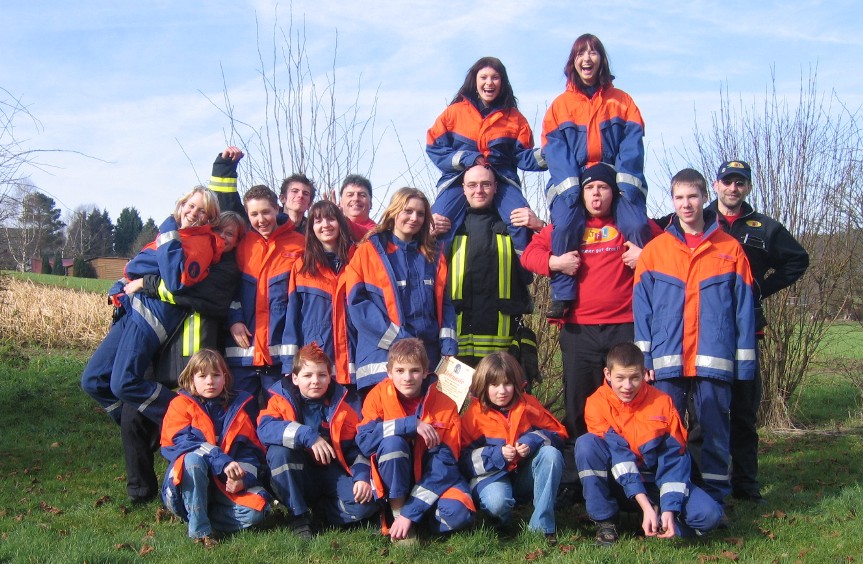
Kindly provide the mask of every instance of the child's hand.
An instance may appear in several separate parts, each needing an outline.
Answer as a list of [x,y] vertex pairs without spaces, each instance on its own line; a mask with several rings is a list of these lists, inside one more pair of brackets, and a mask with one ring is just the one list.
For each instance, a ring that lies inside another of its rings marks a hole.
[[675,536],[674,517],[674,513],[670,511],[663,511],[661,517],[662,532],[656,536],[659,538],[672,538]]
[[503,458],[508,462],[510,462],[514,460],[517,454],[517,449],[513,445],[506,444],[501,447],[502,451]]
[[312,446],[311,449],[315,459],[319,464],[328,465],[331,461],[335,459],[336,455],[334,448],[322,437],[319,437]]
[[433,223],[432,234],[436,236],[449,232],[452,226],[450,220],[446,216],[436,213],[432,215]]
[[437,430],[430,424],[420,420],[417,425],[417,434],[425,440],[428,449],[436,447],[440,443],[440,439]]
[[391,539],[398,540],[406,538],[409,534],[412,523],[408,518],[401,515],[398,515],[390,528],[390,535]]
[[528,458],[530,455],[530,448],[528,444],[516,442],[515,448],[519,456],[523,458]]
[[650,537],[659,535],[659,523],[657,514],[653,507],[649,504],[643,508],[644,516],[643,514],[642,528],[646,536]]
[[124,287],[124,292],[127,296],[131,296],[135,293],[140,291],[143,289],[144,279],[142,278],[138,278],[127,283]]
[[252,336],[245,324],[241,322],[237,322],[230,326],[230,332],[237,345],[243,348],[248,348],[250,345],[249,337]]
[[245,485],[242,479],[238,480],[231,479],[229,478],[226,483],[226,488],[227,492],[232,493],[239,493],[245,489]]
[[222,156],[225,159],[234,161],[238,161],[243,158],[244,154],[242,150],[235,146],[229,146],[223,151]]
[[356,503],[366,503],[372,501],[372,489],[370,483],[366,481],[359,481],[354,483],[353,490],[354,499]]
[[238,462],[233,461],[225,466],[224,472],[228,480],[242,480],[245,474],[245,472]]

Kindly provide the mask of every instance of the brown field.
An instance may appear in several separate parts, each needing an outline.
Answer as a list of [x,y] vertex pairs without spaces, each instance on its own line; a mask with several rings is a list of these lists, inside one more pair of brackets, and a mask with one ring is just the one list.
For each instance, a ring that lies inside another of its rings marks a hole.
[[60,287],[37,284],[30,281],[6,277],[0,290],[0,339],[19,344],[24,344],[47,348],[76,348],[92,350],[99,344],[106,334],[110,325],[111,309],[103,295]]

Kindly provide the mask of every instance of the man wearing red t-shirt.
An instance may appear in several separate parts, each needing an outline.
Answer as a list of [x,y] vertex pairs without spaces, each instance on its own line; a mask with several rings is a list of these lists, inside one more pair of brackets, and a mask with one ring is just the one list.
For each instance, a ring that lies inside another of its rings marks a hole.
[[577,277],[579,297],[564,319],[559,338],[563,364],[565,423],[570,438],[565,449],[565,470],[561,486],[568,487],[578,482],[572,449],[576,439],[587,432],[584,417],[584,408],[587,398],[603,384],[606,352],[616,343],[634,341],[632,305],[633,269],[641,249],[626,241],[614,221],[612,207],[620,197],[614,167],[605,163],[599,163],[586,169],[581,177],[583,200],[587,218],[583,237],[578,250],[556,256],[551,254],[551,235],[553,226],[549,225],[536,235],[522,254],[521,263],[528,271],[547,276],[556,271]]

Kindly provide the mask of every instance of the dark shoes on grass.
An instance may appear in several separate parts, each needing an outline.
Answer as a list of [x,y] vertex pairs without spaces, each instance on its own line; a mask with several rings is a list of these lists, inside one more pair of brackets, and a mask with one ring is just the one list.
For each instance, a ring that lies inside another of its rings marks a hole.
[[205,536],[203,537],[199,537],[194,539],[194,544],[200,544],[206,549],[212,549],[216,547],[219,543],[217,539],[211,536]]
[[596,542],[598,546],[610,547],[616,543],[619,539],[619,535],[616,528],[616,523],[612,521],[600,521],[595,523],[597,528],[596,537]]
[[290,521],[289,527],[293,533],[297,535],[302,540],[305,542],[311,541],[314,536],[308,512],[306,513],[295,517]]

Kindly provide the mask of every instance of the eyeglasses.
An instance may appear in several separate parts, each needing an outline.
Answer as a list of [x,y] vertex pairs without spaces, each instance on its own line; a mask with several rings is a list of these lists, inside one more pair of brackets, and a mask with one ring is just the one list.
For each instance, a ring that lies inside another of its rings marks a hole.
[[724,186],[729,186],[733,185],[739,189],[743,188],[747,185],[747,181],[739,179],[733,180],[725,178],[720,180]]
[[483,191],[489,190],[493,187],[494,183],[490,181],[484,181],[482,182],[471,182],[464,184],[465,188],[470,191],[475,191],[480,188]]

